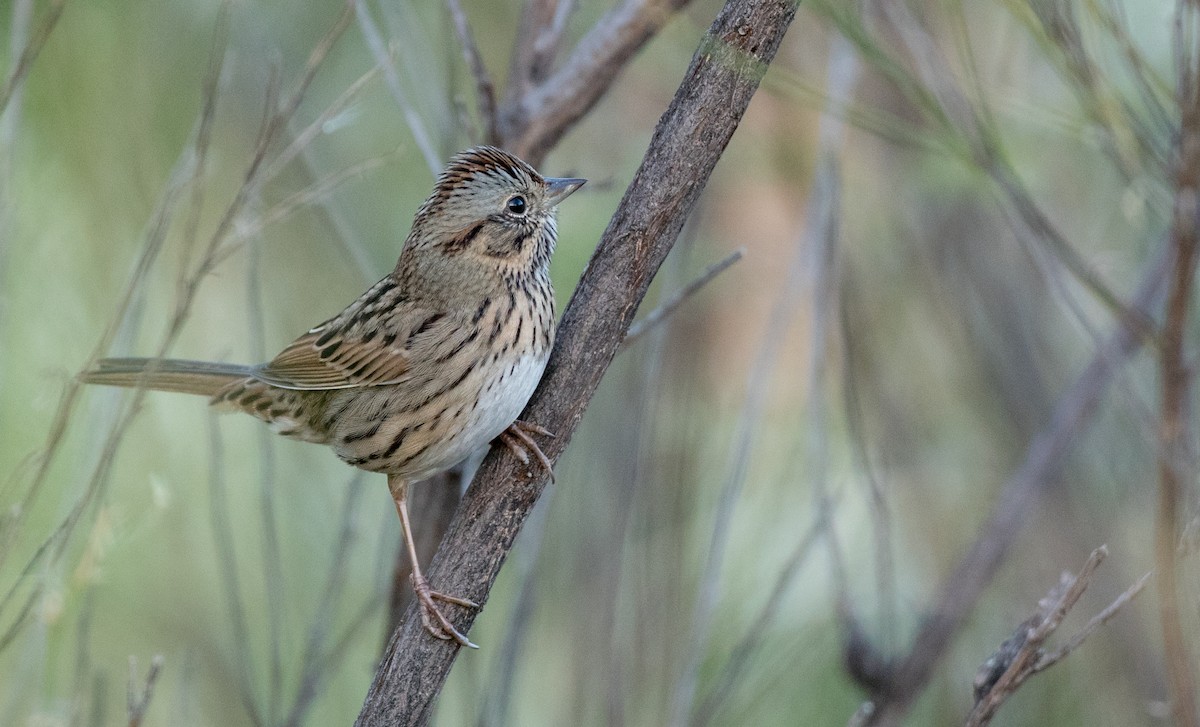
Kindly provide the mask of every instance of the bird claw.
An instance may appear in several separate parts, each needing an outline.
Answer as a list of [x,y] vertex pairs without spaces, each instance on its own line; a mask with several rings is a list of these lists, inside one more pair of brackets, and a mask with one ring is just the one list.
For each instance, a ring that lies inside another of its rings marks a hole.
[[514,427],[528,434],[536,434],[552,438],[556,438],[555,434],[549,430],[534,423],[516,419],[510,427]]
[[530,453],[534,456],[550,477],[551,482],[555,481],[552,464],[536,442],[530,435],[537,434],[554,438],[554,434],[548,430],[538,425],[520,420],[516,420],[502,433],[496,439],[504,443],[517,459],[524,465],[528,465],[530,461]]
[[480,648],[457,629],[434,603],[434,599],[440,600],[467,608],[478,609],[479,605],[473,601],[453,596],[432,590],[424,577],[413,576],[411,580],[420,608],[419,613],[424,627],[433,637],[443,640],[453,640],[461,646],[476,649]]

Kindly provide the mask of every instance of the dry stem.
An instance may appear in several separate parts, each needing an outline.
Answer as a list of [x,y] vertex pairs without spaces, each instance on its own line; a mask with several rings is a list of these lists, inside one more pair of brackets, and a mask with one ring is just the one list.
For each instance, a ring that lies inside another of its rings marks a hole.
[[1110,619],[1142,591],[1148,580],[1149,574],[1141,579],[1094,618],[1062,647],[1054,652],[1045,652],[1041,647],[1055,631],[1089,585],[1096,570],[1107,555],[1107,548],[1103,546],[1093,551],[1077,576],[1065,572],[1060,582],[1039,603],[1037,609],[981,668],[976,680],[976,704],[966,722],[967,727],[980,727],[989,723],[1005,700],[1013,694],[1030,676],[1046,669],[1065,658],[1101,625]]

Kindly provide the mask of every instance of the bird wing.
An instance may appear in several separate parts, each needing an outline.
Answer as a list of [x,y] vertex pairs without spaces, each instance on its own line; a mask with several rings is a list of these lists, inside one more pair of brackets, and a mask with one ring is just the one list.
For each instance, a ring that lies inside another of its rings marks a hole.
[[444,314],[419,308],[405,300],[394,279],[389,276],[375,285],[339,315],[312,329],[285,348],[271,361],[254,369],[253,376],[266,383],[283,388],[301,390],[324,390],[393,384],[404,380],[409,370],[413,346],[423,338],[443,334],[437,329],[448,321]]

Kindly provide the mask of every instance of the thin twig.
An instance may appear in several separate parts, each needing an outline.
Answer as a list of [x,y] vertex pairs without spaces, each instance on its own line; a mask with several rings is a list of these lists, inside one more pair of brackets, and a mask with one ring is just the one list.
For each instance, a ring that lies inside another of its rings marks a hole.
[[553,489],[539,501],[522,529],[523,549],[518,551],[516,565],[520,587],[512,605],[504,633],[504,639],[499,648],[499,662],[495,668],[496,676],[491,689],[484,695],[480,710],[479,727],[501,727],[511,722],[511,706],[515,692],[516,678],[526,647],[530,645],[529,630],[537,611],[540,581],[537,566],[547,530],[547,515],[555,493]]
[[1100,276],[1045,214],[1003,152],[1001,141],[989,119],[990,113],[986,106],[977,108],[959,86],[926,26],[908,6],[902,3],[878,2],[877,6],[913,58],[920,82],[912,81],[937,103],[936,116],[946,132],[957,137],[974,165],[989,176],[1008,201],[1023,224],[1024,230],[1053,254],[1064,269],[1123,321],[1127,321],[1142,335],[1154,340],[1157,334],[1149,317],[1125,302]]
[[300,681],[293,703],[282,723],[283,727],[297,727],[302,724],[317,695],[321,681],[329,676],[329,669],[337,660],[331,661],[332,651],[327,646],[339,599],[343,595],[351,546],[358,530],[357,511],[366,488],[363,483],[364,473],[356,471],[347,485],[342,507],[341,523],[326,576],[325,586],[309,627],[302,658]]
[[238,231],[211,256],[212,264],[220,264],[237,252],[251,239],[262,233],[264,229],[285,219],[300,209],[318,204],[329,198],[330,193],[345,182],[363,177],[369,172],[385,165],[395,155],[386,155],[362,161],[318,180],[309,186],[300,190],[266,210],[253,219],[237,224]]
[[[187,316],[199,285],[207,274],[216,267],[219,249],[234,231],[235,225],[249,200],[254,198],[266,179],[263,174],[269,149],[293,118],[310,85],[334,46],[354,18],[354,6],[348,1],[343,12],[311,51],[297,87],[282,106],[276,112],[270,89],[275,85],[269,83],[267,96],[268,102],[250,164],[246,168],[241,185],[230,202],[211,236],[203,257],[190,278],[186,281],[163,348],[172,344],[183,319]],[[156,357],[164,356],[167,350],[162,350]]]
[[827,247],[827,238],[835,234],[839,194],[837,149],[840,145],[840,131],[829,132],[828,116],[822,121],[828,125],[822,135],[831,145],[822,145],[822,171],[817,174],[807,206],[809,212],[800,234],[796,235],[794,249],[780,293],[772,308],[762,340],[747,377],[746,393],[732,440],[729,471],[720,492],[706,559],[696,597],[694,620],[686,664],[674,686],[671,724],[684,724],[694,707],[701,663],[716,607],[720,571],[730,535],[729,531],[735,505],[741,491],[751,459],[751,448],[772,390],[772,373],[777,365],[786,339],[786,331],[793,323],[803,301],[810,251],[814,246]]
[[249,718],[258,727],[267,724],[256,700],[256,682],[251,647],[250,633],[238,573],[238,559],[229,519],[230,510],[227,498],[227,486],[225,480],[224,449],[216,419],[210,416],[208,424],[210,444],[209,484],[210,498],[210,525],[217,554],[222,583],[227,601],[228,615],[234,650],[234,661],[238,676],[238,694]]
[[[10,95],[8,104],[0,108],[0,280],[6,280],[15,227],[13,196],[10,192],[13,184],[13,165],[18,134],[22,126],[24,83],[16,83]],[[12,3],[9,32],[10,68],[16,68],[27,47],[33,18],[34,0],[16,0]],[[8,301],[0,296],[0,336],[5,335],[4,326],[7,316]],[[3,385],[4,365],[0,363],[0,385]],[[0,498],[4,488],[0,487]]]
[[318,116],[295,136],[291,142],[267,167],[263,174],[264,180],[268,181],[273,179],[298,155],[307,151],[315,137],[326,132],[332,121],[341,114],[346,113],[349,106],[355,101],[367,84],[381,74],[381,68],[377,65],[370,69],[353,82]]
[[553,5],[553,14],[549,22],[540,26],[533,38],[532,77],[536,80],[543,80],[552,68],[553,64],[559,53],[567,26],[567,22],[575,8],[575,0],[557,0]]
[[[211,43],[208,66],[201,92],[202,104],[194,145],[195,159],[190,182],[191,194],[188,213],[185,223],[181,248],[184,261],[189,258],[198,238],[207,187],[203,183],[207,168],[207,164],[218,100],[221,78],[225,65],[232,10],[232,0],[224,0],[220,5]],[[180,267],[181,276],[185,266]]]
[[[257,431],[259,458],[259,474],[258,481],[261,525],[262,569],[266,603],[269,656],[269,687],[266,712],[267,723],[274,725],[281,707],[283,674],[282,669],[282,629],[284,621],[286,591],[279,540],[274,489],[277,485],[275,439],[267,428],[261,426]],[[253,360],[266,361],[266,328],[262,287],[262,240],[256,237],[250,246],[246,268],[246,296],[247,300],[249,349]]]
[[152,659],[149,669],[144,681],[139,687],[136,656],[129,656],[129,678],[127,694],[127,714],[129,727],[140,727],[153,695],[153,691],[161,671],[164,661],[163,655],[155,655]]
[[483,61],[466,16],[458,0],[445,0],[466,62],[475,84],[478,107],[478,113],[484,124],[484,139],[486,143],[495,144],[499,142],[496,129],[496,106],[495,87]]
[[9,73],[0,89],[0,114],[4,113],[8,105],[20,88],[59,20],[66,6],[66,0],[52,0],[41,21],[28,37]]
[[[688,0],[626,0],[606,13],[583,38],[558,70],[537,86],[511,87],[499,112],[499,138],[502,144],[536,166],[559,138],[601,98],[635,54]],[[530,41],[536,38],[536,33],[524,37]]]
[[415,142],[432,174],[436,177],[442,167],[442,161],[432,144],[424,123],[410,102],[404,90],[394,61],[380,32],[364,0],[351,0],[364,38],[377,64],[382,70],[387,87],[393,98],[399,106]]
[[621,345],[621,350],[627,349],[636,343],[639,339],[674,313],[676,309],[693,295],[744,256],[746,248],[740,247],[721,260],[711,265],[693,280],[660,303],[653,311],[631,325]]
[[693,712],[691,725],[709,725],[714,719],[719,708],[750,664],[753,656],[768,639],[768,635],[783,603],[784,596],[795,582],[817,541],[826,534],[826,517],[822,513],[809,528],[788,557],[769,593],[756,616],[750,621],[751,625],[724,662],[712,688]]
[[539,51],[537,41],[547,27],[552,25],[560,7],[571,3],[561,0],[524,0],[515,36],[513,40],[505,94],[502,106],[508,108],[520,103],[536,85],[544,81],[547,59]]
[[[1030,676],[1048,667],[1066,655],[1095,629],[1086,629],[1056,654],[1057,658],[1046,662],[1042,646],[1057,629],[1067,614],[1088,587],[1097,568],[1107,555],[1107,548],[1102,546],[1093,551],[1077,575],[1064,573],[1062,579],[1039,604],[1036,614],[1019,627],[1017,631],[985,665],[976,681],[977,701],[966,722],[967,727],[980,727],[989,723],[1000,707]],[[1107,613],[1109,618],[1135,595],[1145,583],[1144,579],[1100,615]]]
[[1152,571],[1142,576],[1128,589],[1119,596],[1107,607],[1096,615],[1065,644],[1057,650],[1042,654],[1033,668],[1034,673],[1042,671],[1057,663],[1079,647],[1090,636],[1114,617],[1145,589],[1153,575]]
[[[189,149],[182,152],[170,176],[148,226],[140,253],[113,318],[103,332],[88,358],[89,363],[96,360],[107,350],[120,328],[120,322],[132,307],[144,280],[162,249],[176,207],[192,169],[189,161],[192,157]],[[36,470],[13,519],[8,524],[0,545],[0,567],[2,567],[21,529],[24,518],[31,510],[42,491],[53,463],[65,436],[68,424],[78,402],[82,384],[73,380],[68,382],[60,398],[43,445],[36,457]],[[57,542],[71,532],[77,519],[74,508],[48,538],[48,542]],[[37,552],[42,554],[46,550],[39,546]],[[86,494],[80,505],[86,506]],[[0,602],[0,612],[4,603]]]

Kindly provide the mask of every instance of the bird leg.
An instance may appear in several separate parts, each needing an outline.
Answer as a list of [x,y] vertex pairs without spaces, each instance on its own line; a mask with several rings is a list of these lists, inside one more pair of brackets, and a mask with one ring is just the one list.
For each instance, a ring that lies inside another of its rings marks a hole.
[[537,434],[554,438],[554,434],[548,430],[538,425],[520,420],[515,420],[508,428],[499,435],[496,439],[506,445],[516,458],[524,465],[528,465],[530,460],[530,453],[534,456],[549,475],[551,482],[555,479],[551,463],[538,444],[530,435]]
[[389,475],[388,483],[401,523],[405,544],[411,563],[411,577],[412,585],[420,607],[419,611],[423,626],[433,637],[445,640],[453,640],[462,646],[472,648],[480,648],[460,633],[434,603],[434,599],[473,609],[479,608],[478,604],[470,600],[456,597],[433,590],[423,575],[418,560],[407,509],[407,489],[408,483],[406,479]]

